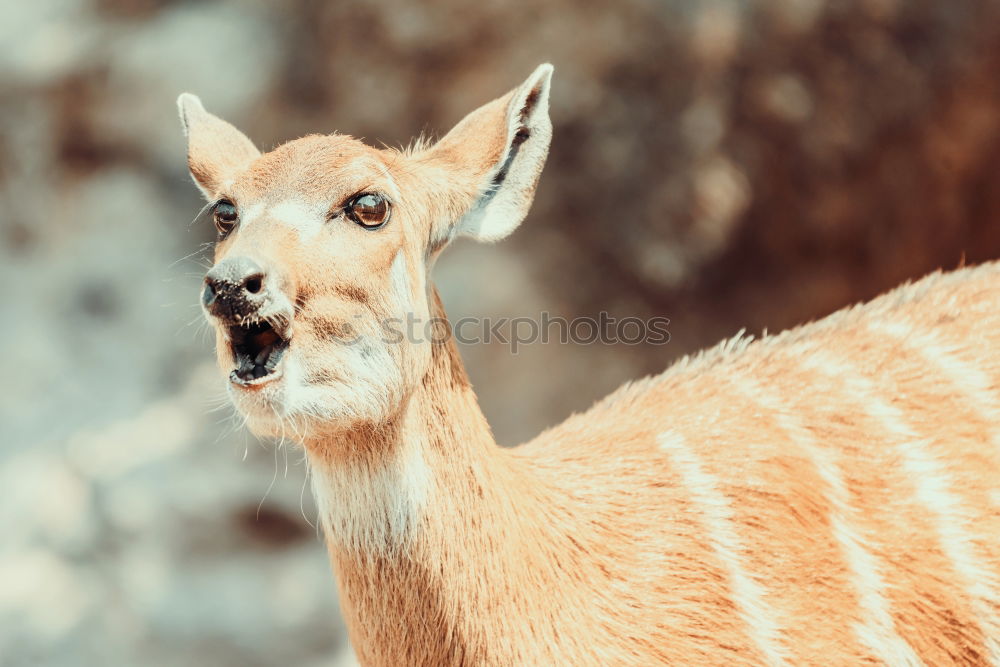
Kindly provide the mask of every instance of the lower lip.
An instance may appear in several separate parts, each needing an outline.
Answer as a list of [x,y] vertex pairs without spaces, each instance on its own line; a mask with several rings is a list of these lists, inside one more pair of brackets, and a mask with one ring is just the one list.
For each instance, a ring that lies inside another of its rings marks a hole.
[[244,380],[237,375],[235,370],[230,373],[229,380],[232,385],[240,389],[251,391],[259,389],[282,378],[283,376],[283,370],[280,366],[266,376],[249,380]]

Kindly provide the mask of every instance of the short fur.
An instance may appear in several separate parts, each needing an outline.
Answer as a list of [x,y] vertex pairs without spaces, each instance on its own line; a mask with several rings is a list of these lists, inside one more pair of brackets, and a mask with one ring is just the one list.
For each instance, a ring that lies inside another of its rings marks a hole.
[[[180,100],[189,140],[192,175],[210,200],[225,195],[242,212],[239,228],[216,248],[217,260],[244,253],[264,267],[283,310],[294,313],[285,371],[280,380],[253,389],[229,387],[252,429],[264,434],[298,436],[305,447],[353,646],[365,665],[653,665],[999,665],[1000,645],[1000,264],[935,275],[810,325],[756,342],[741,337],[619,390],[592,408],[513,450],[496,447],[452,341],[386,341],[378,329],[384,317],[445,317],[427,274],[437,252],[460,232],[492,241],[514,230],[529,207],[549,142],[547,110],[550,67],[542,66],[516,91],[473,112],[439,143],[403,152],[371,149],[346,136],[305,137],[261,156],[233,127],[209,115],[191,95]],[[383,230],[371,233],[330,214],[346,196],[370,188],[393,194],[393,217]],[[218,361],[226,374],[234,362],[221,326]]]

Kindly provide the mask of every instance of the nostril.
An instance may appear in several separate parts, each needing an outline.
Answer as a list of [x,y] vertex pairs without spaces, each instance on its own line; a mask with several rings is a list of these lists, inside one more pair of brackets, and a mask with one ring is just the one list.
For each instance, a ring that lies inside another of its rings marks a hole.
[[202,301],[205,306],[210,306],[216,300],[216,292],[214,283],[210,280],[206,280],[204,289],[202,295]]
[[263,276],[260,274],[255,274],[248,277],[244,284],[246,290],[252,294],[256,294],[260,292],[262,288]]

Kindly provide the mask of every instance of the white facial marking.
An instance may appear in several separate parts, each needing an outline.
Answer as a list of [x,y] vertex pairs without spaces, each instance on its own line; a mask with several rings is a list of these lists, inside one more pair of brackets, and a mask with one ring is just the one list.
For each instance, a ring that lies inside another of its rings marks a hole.
[[785,648],[780,641],[780,630],[773,611],[767,601],[767,593],[763,586],[744,569],[740,556],[745,550],[733,526],[733,513],[729,499],[719,488],[719,483],[715,476],[705,470],[690,443],[681,435],[675,432],[667,432],[658,437],[659,446],[667,455],[680,476],[689,496],[700,510],[703,524],[712,547],[727,572],[734,603],[746,625],[750,636],[770,665],[788,665]]
[[248,206],[240,212],[240,222],[243,227],[245,227],[260,219],[266,208],[264,202],[257,202]]
[[289,227],[296,231],[302,241],[307,241],[319,233],[325,224],[326,219],[322,208],[297,199],[288,199],[276,204],[269,209],[268,214],[273,221]]
[[286,415],[294,415],[300,413],[308,413],[308,407],[310,403],[310,398],[306,381],[306,373],[302,363],[301,355],[297,354],[292,350],[285,354],[285,385],[286,391],[281,408]]
[[392,290],[395,297],[396,303],[401,313],[407,313],[411,311],[412,307],[412,301],[410,280],[406,258],[402,250],[398,250],[390,269]]

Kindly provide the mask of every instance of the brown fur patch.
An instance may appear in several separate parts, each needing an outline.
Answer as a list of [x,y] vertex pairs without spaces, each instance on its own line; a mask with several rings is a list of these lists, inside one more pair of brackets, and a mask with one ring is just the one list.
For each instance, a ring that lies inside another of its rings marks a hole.
[[327,340],[336,340],[345,343],[351,343],[357,336],[357,332],[351,324],[341,319],[328,318],[320,316],[310,318],[310,323],[317,336]]
[[307,377],[307,382],[310,384],[317,384],[326,385],[333,384],[341,378],[334,372],[326,369],[318,369],[310,372]]
[[294,300],[294,307],[296,315],[303,311],[309,303],[313,295],[313,290],[307,285],[303,285],[299,287]]
[[345,283],[338,283],[333,286],[334,293],[350,301],[364,305],[370,305],[370,296],[365,290],[358,286]]

